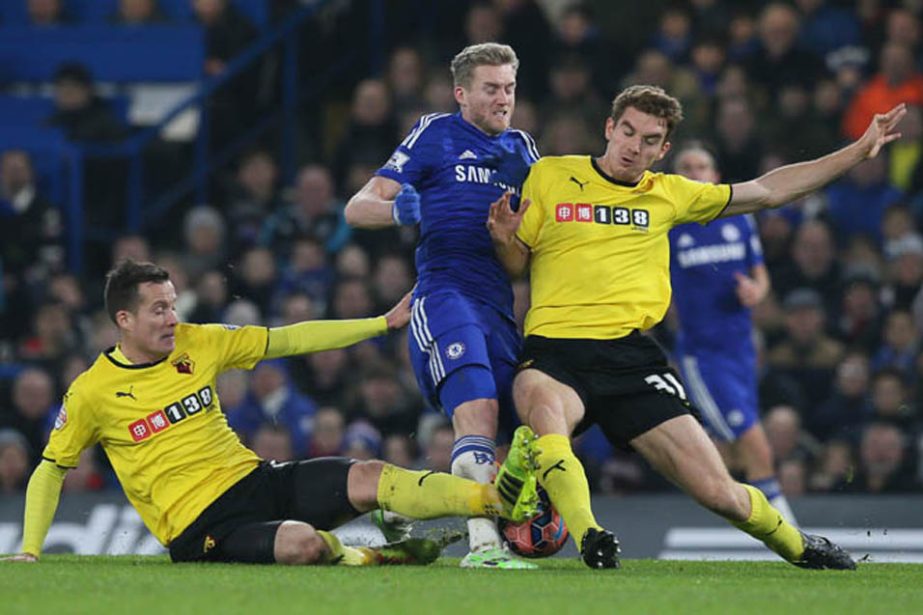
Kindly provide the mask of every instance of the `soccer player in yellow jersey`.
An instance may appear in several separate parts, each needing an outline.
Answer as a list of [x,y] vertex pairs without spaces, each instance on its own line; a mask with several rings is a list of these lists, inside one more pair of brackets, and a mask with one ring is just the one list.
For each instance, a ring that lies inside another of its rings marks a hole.
[[40,465],[35,469],[27,490],[22,552],[8,560],[36,562],[55,512],[66,470],[77,465],[81,451],[99,442],[108,456],[126,495],[150,531],[168,548],[173,561],[220,561],[298,564],[339,563],[349,565],[389,563],[428,563],[438,556],[440,545],[421,538],[378,549],[346,547],[328,529],[374,508],[414,517],[502,515],[523,518],[530,506],[502,499],[496,488],[446,474],[408,471],[380,461],[356,462],[340,457],[279,464],[263,461],[243,445],[227,423],[215,391],[216,375],[231,368],[252,368],[259,360],[343,347],[406,325],[410,318],[409,295],[382,317],[352,320],[304,322],[278,328],[178,324],[175,310],[176,292],[166,270],[154,264],[125,261],[108,273],[105,291],[106,310],[119,329],[119,344],[101,354],[92,366],[73,382],[65,396]]
[[655,342],[640,333],[661,321],[671,300],[668,230],[685,222],[707,223],[721,216],[733,216],[789,203],[827,183],[901,136],[894,129],[906,112],[903,104],[875,117],[861,139],[823,158],[779,168],[751,181],[729,185],[701,184],[678,175],[653,173],[648,169],[670,149],[670,134],[682,117],[681,103],[655,86],[630,86],[615,98],[605,125],[606,149],[601,157],[579,156],[547,157],[535,164],[524,184],[522,206],[514,213],[508,194],[492,204],[488,224],[498,254],[511,275],[531,268],[531,304],[525,323],[526,336],[519,372],[514,382],[514,398],[521,420],[538,433],[538,478],[573,534],[586,564],[593,568],[618,567],[618,539],[599,525],[591,512],[589,489],[583,468],[571,450],[569,436],[596,422],[614,445],[632,448],[703,505],[762,542],[789,562],[808,568],[855,569],[851,556],[824,538],[802,534],[779,514],[758,489],[733,481],[712,441],[691,414],[682,383]]

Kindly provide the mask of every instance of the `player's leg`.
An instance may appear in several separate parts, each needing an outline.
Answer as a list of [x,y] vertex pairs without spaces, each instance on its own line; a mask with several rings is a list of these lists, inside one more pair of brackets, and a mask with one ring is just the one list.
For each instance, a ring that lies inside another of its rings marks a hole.
[[[851,559],[842,551],[825,540],[826,544],[815,543],[816,537],[805,537],[774,508],[759,489],[738,483],[731,478],[717,450],[699,423],[689,414],[674,417],[633,438],[630,444],[656,469],[687,492],[702,505],[727,519],[735,526],[761,541],[789,562],[814,567],[848,568],[855,566]],[[666,395],[651,394],[646,402],[650,408],[674,401]],[[819,561],[820,566],[812,565]]]
[[794,517],[776,478],[769,444],[759,423],[755,376],[756,370],[755,357],[746,355],[731,357],[721,353],[701,351],[682,355],[680,359],[680,369],[690,397],[700,411],[704,423],[717,440],[730,445],[732,456],[742,463],[747,482],[761,490],[769,500],[790,522],[794,523]]
[[747,482],[762,491],[772,505],[791,523],[797,526],[795,516],[782,491],[774,469],[773,455],[768,440],[760,423],[756,423],[742,435],[738,439],[733,445],[737,456],[741,459],[745,472]]
[[537,369],[525,369],[514,380],[514,397],[521,420],[539,435],[536,443],[538,467],[536,476],[564,521],[588,565],[601,568],[617,566],[618,543],[613,535],[602,528],[592,513],[589,486],[583,466],[572,450],[570,435],[585,413],[583,402],[574,389]]

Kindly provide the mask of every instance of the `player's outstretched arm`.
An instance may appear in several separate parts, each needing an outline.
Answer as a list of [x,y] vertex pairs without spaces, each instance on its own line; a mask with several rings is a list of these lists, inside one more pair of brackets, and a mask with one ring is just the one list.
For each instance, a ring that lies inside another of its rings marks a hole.
[[374,318],[339,320],[327,320],[307,321],[269,329],[269,339],[264,359],[269,359],[310,353],[347,347],[364,340],[384,334],[391,330],[403,328],[410,321],[410,311],[411,293],[407,293],[396,305],[384,315]]
[[762,209],[777,207],[793,201],[827,184],[864,160],[877,156],[882,148],[902,135],[895,129],[906,113],[906,105],[902,103],[885,114],[877,114],[861,138],[847,146],[823,157],[809,161],[780,167],[754,180],[733,185],[730,204],[720,216],[724,217],[758,211]]
[[66,470],[44,459],[32,474],[27,489],[25,507],[22,552],[17,555],[3,558],[0,561],[19,562],[33,562],[38,561],[44,541],[50,527],[57,508]]
[[496,201],[491,204],[487,224],[498,258],[511,277],[517,277],[524,272],[529,262],[530,250],[523,242],[516,237],[516,233],[522,221],[523,216],[531,204],[529,199],[523,200],[518,210],[513,212],[510,202],[512,193],[507,191]]
[[352,226],[360,228],[380,228],[397,225],[414,224],[419,221],[419,196],[410,184],[402,185],[390,178],[375,176],[348,201],[344,212],[347,223]]

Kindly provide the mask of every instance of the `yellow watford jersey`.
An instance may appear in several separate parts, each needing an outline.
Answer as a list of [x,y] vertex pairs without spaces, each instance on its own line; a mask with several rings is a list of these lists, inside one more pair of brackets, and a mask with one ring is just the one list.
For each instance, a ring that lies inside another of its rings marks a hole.
[[621,337],[636,329],[649,329],[662,319],[671,299],[668,232],[674,225],[694,221],[705,223],[717,217],[730,201],[730,186],[700,183],[675,175],[645,172],[637,186],[622,185],[605,175],[590,156],[544,157],[533,166],[523,187],[523,198],[533,201],[516,235],[531,248],[531,306],[525,322],[525,334],[557,338],[581,338],[608,339]]
[[107,353],[101,354],[90,368],[71,383],[42,457],[62,467],[76,467],[81,451],[98,442],[104,447],[126,495],[152,533],[165,545],[182,532],[215,499],[257,467],[260,459],[244,446],[229,427],[215,392],[216,375],[231,368],[252,368],[265,354],[268,337],[267,328],[180,324],[175,329],[176,348],[166,359],[146,365],[124,365]]

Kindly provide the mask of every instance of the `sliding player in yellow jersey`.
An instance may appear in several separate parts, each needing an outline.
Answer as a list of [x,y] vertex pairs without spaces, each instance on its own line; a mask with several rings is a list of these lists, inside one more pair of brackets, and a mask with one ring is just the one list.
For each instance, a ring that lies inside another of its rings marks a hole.
[[616,96],[605,126],[606,150],[602,157],[579,156],[547,157],[534,164],[524,185],[522,207],[513,213],[507,194],[492,205],[488,225],[500,258],[509,272],[519,274],[530,264],[532,302],[525,323],[526,336],[519,373],[514,382],[514,398],[520,418],[538,434],[538,478],[577,541],[585,563],[592,568],[618,567],[619,544],[614,535],[600,526],[591,512],[589,489],[582,466],[572,452],[569,436],[597,422],[613,444],[636,450],[660,472],[702,504],[761,541],[787,561],[804,567],[851,569],[856,565],[847,553],[824,538],[802,534],[782,517],[758,489],[733,481],[712,441],[691,414],[683,386],[656,343],[640,333],[661,321],[671,299],[668,232],[674,225],[748,213],[789,203],[835,178],[901,136],[893,130],[906,112],[903,104],[874,119],[861,139],[842,149],[813,161],[781,167],[757,179],[731,186],[699,183],[677,175],[653,173],[648,169],[668,152],[670,134],[682,117],[681,104],[658,87],[632,86]]
[[54,515],[66,469],[76,467],[81,451],[99,442],[103,447],[128,498],[150,531],[168,548],[173,561],[221,561],[298,564],[339,563],[349,565],[392,563],[427,563],[439,556],[440,544],[418,538],[379,549],[346,547],[328,529],[375,508],[415,517],[502,515],[523,518],[534,505],[534,495],[507,503],[494,487],[441,473],[408,471],[380,461],[357,462],[339,457],[279,464],[263,461],[243,445],[227,423],[215,391],[216,378],[222,371],[238,368],[251,369],[259,360],[343,347],[406,325],[409,320],[409,295],[382,317],[356,320],[304,322],[277,328],[179,324],[175,312],[176,292],[166,270],[154,264],[125,261],[108,273],[105,294],[106,309],[119,330],[119,344],[101,354],[91,367],[73,382],[66,394],[41,462],[34,472],[27,489],[22,553],[8,560],[37,561]]

